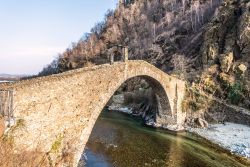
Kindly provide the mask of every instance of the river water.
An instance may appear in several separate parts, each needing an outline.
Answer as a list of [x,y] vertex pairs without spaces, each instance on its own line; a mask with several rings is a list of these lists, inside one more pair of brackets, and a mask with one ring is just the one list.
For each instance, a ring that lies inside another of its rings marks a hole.
[[142,125],[141,121],[125,114],[113,111],[103,111],[97,121],[84,151],[85,166],[88,167],[161,167],[245,167],[250,165],[242,161],[241,162],[235,157],[212,145],[201,138],[186,132],[178,133],[178,134],[163,130],[155,129],[143,126]]

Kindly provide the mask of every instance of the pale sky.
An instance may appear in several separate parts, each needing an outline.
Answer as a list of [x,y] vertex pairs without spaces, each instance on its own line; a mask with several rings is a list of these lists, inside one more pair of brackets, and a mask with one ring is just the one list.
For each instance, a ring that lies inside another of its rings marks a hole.
[[72,42],[77,42],[82,37],[85,32],[89,32],[96,22],[101,21],[104,17],[104,15],[108,9],[114,9],[118,0],[0,0],[0,73],[15,74],[35,74],[42,70],[45,65],[50,63],[57,55],[58,53],[62,53]]

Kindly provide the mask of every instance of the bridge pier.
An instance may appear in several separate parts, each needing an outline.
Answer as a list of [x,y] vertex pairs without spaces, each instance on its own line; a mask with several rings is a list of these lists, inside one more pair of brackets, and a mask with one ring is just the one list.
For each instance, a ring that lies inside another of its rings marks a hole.
[[124,47],[123,49],[123,53],[124,57],[123,55],[124,59],[124,62],[127,62],[129,57],[128,47]]

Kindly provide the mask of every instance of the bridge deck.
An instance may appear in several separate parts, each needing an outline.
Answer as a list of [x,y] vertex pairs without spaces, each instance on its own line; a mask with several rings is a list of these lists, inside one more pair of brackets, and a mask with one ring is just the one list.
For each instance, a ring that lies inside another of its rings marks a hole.
[[[113,64],[112,65],[108,64],[104,64],[91,67],[85,67],[77,69],[71,70],[61,73],[51,75],[47,76],[37,77],[25,80],[21,80],[16,82],[4,83],[0,83],[0,90],[10,90],[14,88],[15,87],[20,87],[20,86],[33,84],[50,81],[64,79],[80,73],[88,72],[89,71],[93,71],[104,68],[108,68],[116,66],[122,66],[126,64],[131,65],[129,64],[134,64],[133,66],[137,64],[141,66],[141,65],[150,66],[153,68],[155,68],[156,67],[152,65],[145,61],[141,60],[130,60],[126,62],[116,62]],[[170,77],[168,74],[163,72],[164,71],[159,70],[160,73],[161,71],[164,75],[168,75]]]

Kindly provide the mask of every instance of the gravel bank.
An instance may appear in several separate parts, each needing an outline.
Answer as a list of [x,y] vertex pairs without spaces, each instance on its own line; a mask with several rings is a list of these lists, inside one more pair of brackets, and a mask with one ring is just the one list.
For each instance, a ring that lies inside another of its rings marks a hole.
[[232,123],[228,123],[228,122],[224,124],[217,124],[211,125],[207,128],[203,129],[197,128],[192,128],[188,129],[189,131],[197,134],[215,143],[220,145],[222,147],[229,150],[234,154],[236,154],[250,159],[250,127],[248,126]]

